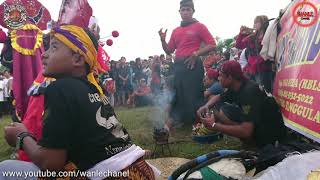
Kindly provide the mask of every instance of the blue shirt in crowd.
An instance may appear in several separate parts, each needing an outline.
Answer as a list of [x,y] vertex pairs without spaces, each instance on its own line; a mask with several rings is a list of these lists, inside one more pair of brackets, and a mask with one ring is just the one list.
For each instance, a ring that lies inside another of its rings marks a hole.
[[224,90],[221,85],[219,81],[217,81],[211,85],[208,89],[208,91],[211,93],[209,94],[216,95],[221,94]]

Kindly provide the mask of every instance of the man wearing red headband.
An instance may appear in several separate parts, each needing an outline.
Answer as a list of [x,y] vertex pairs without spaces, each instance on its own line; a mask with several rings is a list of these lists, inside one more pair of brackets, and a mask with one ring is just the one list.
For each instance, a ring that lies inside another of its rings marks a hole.
[[[227,88],[227,91],[210,99],[207,103],[198,110],[198,114],[207,128],[222,132],[222,133],[239,138],[247,143],[260,147],[262,147],[268,144],[273,144],[277,141],[285,140],[284,139],[286,132],[281,113],[280,113],[279,108],[275,101],[272,97],[267,96],[265,92],[261,90],[257,84],[246,79],[243,74],[239,63],[235,61],[227,61],[222,66],[219,73],[219,80],[223,88]],[[215,106],[212,114],[208,112],[210,107]]]

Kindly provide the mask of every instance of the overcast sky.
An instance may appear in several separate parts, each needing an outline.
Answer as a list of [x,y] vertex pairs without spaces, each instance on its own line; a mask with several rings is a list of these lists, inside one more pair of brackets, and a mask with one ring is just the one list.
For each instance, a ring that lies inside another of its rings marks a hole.
[[[107,46],[105,49],[111,57],[111,59],[117,60],[122,56],[127,57],[127,60],[132,60],[138,57],[146,58],[146,56],[164,53],[162,49],[158,34],[158,30],[163,27],[168,29],[167,40],[169,40],[172,30],[180,24],[179,5],[180,0],[88,0],[93,9],[93,14],[98,18],[101,31],[101,37],[111,35],[112,30],[118,30],[120,34],[119,38],[113,39],[114,43],[111,47]],[[277,17],[280,10],[290,3],[290,0],[199,0],[194,0],[195,6],[195,12],[194,17],[206,25],[214,37],[218,36],[222,38],[229,38],[235,36],[239,31],[241,25],[252,27],[255,15],[266,15],[270,18]],[[53,19],[57,19],[62,0],[39,0],[50,12]]]

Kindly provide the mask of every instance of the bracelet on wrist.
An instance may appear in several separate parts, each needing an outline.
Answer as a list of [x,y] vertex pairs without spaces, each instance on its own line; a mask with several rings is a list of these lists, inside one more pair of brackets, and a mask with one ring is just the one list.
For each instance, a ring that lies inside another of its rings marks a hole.
[[25,137],[30,137],[36,141],[36,138],[29,132],[22,132],[17,135],[17,141],[16,145],[17,147],[15,148],[20,150],[23,149],[23,141]]

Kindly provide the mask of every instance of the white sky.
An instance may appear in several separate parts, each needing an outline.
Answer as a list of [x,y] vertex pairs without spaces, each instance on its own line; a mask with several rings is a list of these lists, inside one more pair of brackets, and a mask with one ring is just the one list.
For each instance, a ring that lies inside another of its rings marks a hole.
[[[147,58],[150,55],[165,53],[163,52],[158,34],[158,30],[162,27],[168,29],[167,37],[167,41],[169,40],[172,30],[180,24],[179,4],[180,0],[88,0],[93,10],[93,14],[98,18],[101,31],[101,37],[111,35],[112,30],[118,30],[121,35],[117,38],[113,39],[114,43],[113,46],[105,46],[105,49],[113,60],[119,60],[121,56],[125,56],[129,60],[133,60],[137,57]],[[255,15],[266,15],[270,18],[277,17],[280,10],[290,3],[290,0],[223,0],[219,1],[215,0],[194,0],[196,10],[194,17],[206,25],[214,37],[218,36],[224,39],[234,37],[239,31],[241,25],[252,27]],[[39,0],[50,12],[53,19],[57,19],[62,0]]]

